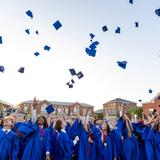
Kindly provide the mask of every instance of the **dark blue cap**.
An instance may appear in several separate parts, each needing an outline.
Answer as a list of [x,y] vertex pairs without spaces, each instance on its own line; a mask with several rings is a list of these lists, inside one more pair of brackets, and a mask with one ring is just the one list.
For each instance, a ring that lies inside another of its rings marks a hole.
[[27,29],[24,31],[28,34],[30,34],[30,33],[29,29]]
[[117,61],[119,67],[120,67],[124,69],[126,69],[127,61]]
[[92,44],[88,47],[92,49],[96,49],[96,48],[99,43],[98,41],[94,41],[96,42],[92,42]]
[[80,79],[85,76],[83,74],[81,71],[77,73],[77,77]]
[[0,44],[4,43],[2,41],[2,36],[0,36]]
[[133,4],[133,0],[129,0],[129,3]]
[[92,42],[92,41],[95,36],[93,33],[88,34],[90,35],[91,39],[90,41]]
[[73,84],[71,82],[67,82],[66,85],[68,85],[69,88],[73,88]]
[[115,30],[115,33],[119,33],[119,35],[121,31],[120,27],[116,27],[118,28]]
[[38,36],[39,34],[38,30],[37,29],[35,32]]
[[20,73],[24,73],[25,68],[23,67],[22,67],[18,69],[19,74]]
[[71,81],[73,85],[75,82],[72,78]]
[[62,25],[58,19],[53,25],[55,28],[57,30],[62,27]]
[[142,100],[140,99],[137,101],[142,102]]
[[72,76],[77,75],[77,74],[74,68],[70,69],[69,70]]
[[50,51],[49,50],[52,48],[46,45],[44,46],[44,50]]
[[137,22],[135,22],[135,27],[139,27],[139,23]]
[[94,57],[96,56],[96,50],[94,49],[86,48],[85,50],[88,55]]
[[5,69],[4,66],[0,66],[0,72],[4,72]]
[[155,14],[158,16],[160,16],[160,8],[155,10]]
[[102,28],[103,32],[109,31],[108,30],[107,26],[103,26]]
[[47,113],[49,114],[53,112],[54,112],[55,108],[54,110],[54,105],[52,104],[50,105],[49,105],[45,108]]
[[39,52],[35,52],[34,54],[35,56],[39,56],[41,54]]
[[33,15],[31,11],[29,10],[25,12],[27,13],[26,14],[31,18],[33,18]]
[[150,90],[147,92],[152,93],[153,92],[152,89],[148,89]]

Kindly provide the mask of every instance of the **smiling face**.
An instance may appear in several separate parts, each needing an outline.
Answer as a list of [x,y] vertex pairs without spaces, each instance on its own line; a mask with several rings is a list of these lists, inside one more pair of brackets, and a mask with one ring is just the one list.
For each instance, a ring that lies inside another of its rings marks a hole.
[[4,118],[3,126],[6,127],[11,127],[13,124],[13,120],[10,118],[6,118],[5,120]]
[[45,121],[44,117],[42,116],[40,116],[37,121],[39,125],[43,125]]

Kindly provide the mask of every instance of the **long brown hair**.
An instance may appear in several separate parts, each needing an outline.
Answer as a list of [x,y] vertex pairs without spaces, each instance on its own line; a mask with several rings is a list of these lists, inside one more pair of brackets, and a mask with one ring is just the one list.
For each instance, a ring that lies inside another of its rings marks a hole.
[[61,131],[63,122],[61,121],[63,120],[59,119],[56,121],[55,128],[59,133]]

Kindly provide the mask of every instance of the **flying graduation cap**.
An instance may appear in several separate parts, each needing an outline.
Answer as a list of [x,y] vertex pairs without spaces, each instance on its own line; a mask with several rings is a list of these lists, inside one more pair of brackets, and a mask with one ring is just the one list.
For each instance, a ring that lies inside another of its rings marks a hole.
[[69,70],[72,76],[77,75],[77,74],[74,68],[70,69]]
[[46,45],[44,46],[44,50],[50,51],[49,50],[52,48],[50,46]]
[[135,27],[138,28],[139,27],[139,23],[137,22],[135,22]]
[[142,100],[140,99],[137,101],[142,102]]
[[148,92],[151,93],[153,92],[152,89],[149,89]]
[[127,61],[117,61],[119,67],[120,67],[124,69],[126,69]]
[[117,29],[116,28],[115,33],[120,34],[121,30],[120,26],[119,28],[118,26]]
[[2,41],[2,36],[0,36],[0,44],[4,43]]
[[35,56],[39,56],[41,54],[39,52],[35,52],[34,54]]
[[77,77],[80,79],[85,76],[83,74],[81,71],[78,73],[77,72]]
[[20,73],[24,73],[25,68],[23,67],[22,67],[18,69],[19,74]]
[[133,4],[133,0],[129,0],[129,3],[132,4]]
[[56,30],[60,29],[62,26],[62,25],[58,19],[53,25]]
[[30,30],[28,29],[27,29],[24,31],[28,34],[30,34]]
[[39,34],[38,30],[37,29],[35,32],[38,36]]
[[67,82],[66,85],[68,85],[69,88],[73,88],[73,83],[71,82]]
[[90,48],[86,48],[85,51],[89,56],[95,57],[96,55],[96,51],[97,45],[100,43],[97,41],[93,42],[92,42],[90,46],[88,47]]
[[4,66],[0,66],[0,72],[2,72],[3,73],[5,69]]
[[102,29],[103,32],[109,31],[108,30],[107,26],[103,26]]
[[53,112],[54,112],[55,108],[54,110],[54,105],[52,104],[50,105],[49,105],[45,108],[47,113],[49,114]]
[[90,41],[92,42],[92,41],[95,36],[93,33],[88,34],[90,35],[91,39]]
[[29,10],[27,11],[26,12],[27,16],[29,16],[32,20],[33,16],[33,13]]
[[160,8],[155,10],[155,14],[158,16],[160,16]]

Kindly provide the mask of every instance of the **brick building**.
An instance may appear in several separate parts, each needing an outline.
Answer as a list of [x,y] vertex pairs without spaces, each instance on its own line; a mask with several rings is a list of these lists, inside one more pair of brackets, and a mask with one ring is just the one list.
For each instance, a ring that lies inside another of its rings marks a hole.
[[149,113],[153,112],[154,109],[158,110],[156,111],[160,113],[160,93],[159,93],[154,97],[153,98],[150,102],[142,103],[143,109],[144,114],[149,115]]
[[112,116],[117,116],[119,113],[120,108],[123,106],[126,108],[128,108],[128,109],[133,107],[137,107],[137,103],[135,102],[130,101],[123,99],[119,98],[115,98],[117,99],[114,99],[110,101],[103,104],[103,110],[104,114],[108,114],[107,113]]
[[[90,114],[90,116],[92,116],[94,111],[94,106],[85,103],[81,103],[75,102],[77,103],[69,102],[60,102],[52,101],[42,100],[44,101],[39,101],[39,105],[37,109],[36,108],[37,114],[46,114],[46,110],[45,109],[48,105],[53,104],[55,109],[56,110],[52,113],[56,116],[54,117],[57,117],[63,114],[63,111],[67,117],[71,117],[70,116],[74,117],[76,116],[78,111],[79,111],[81,116],[87,116],[85,115]],[[31,100],[29,101],[25,101],[19,104],[18,105],[18,112],[20,113],[27,114],[31,114],[32,106],[33,101]]]

